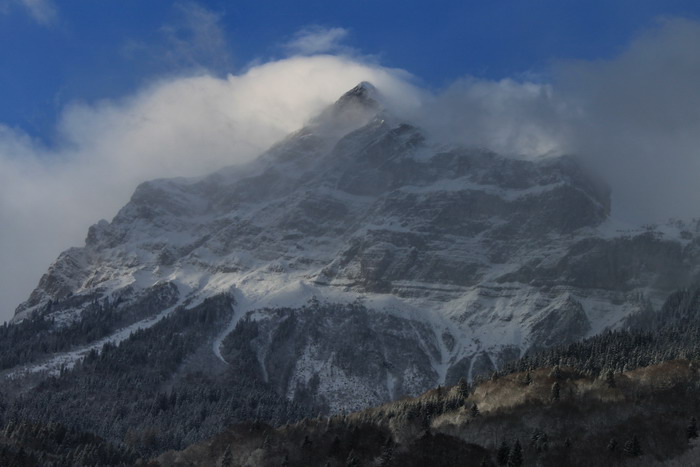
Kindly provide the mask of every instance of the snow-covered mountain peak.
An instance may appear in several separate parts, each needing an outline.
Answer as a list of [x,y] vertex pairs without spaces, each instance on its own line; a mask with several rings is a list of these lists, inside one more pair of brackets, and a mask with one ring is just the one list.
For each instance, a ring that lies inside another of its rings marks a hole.
[[311,135],[330,141],[334,144],[341,137],[353,131],[366,125],[374,119],[388,116],[379,91],[369,83],[363,82],[341,96],[337,101],[311,120],[307,126],[300,131],[305,135]]
[[422,364],[392,362],[403,374],[379,364],[376,372],[388,386],[384,393],[373,395],[377,379],[343,372],[336,342],[324,338],[344,315],[325,310],[316,317],[299,318],[298,342],[285,343],[295,349],[282,391],[289,391],[317,376],[337,407],[343,397],[334,385],[339,378],[375,402],[453,379],[455,375],[483,373],[532,348],[570,341],[622,324],[625,317],[663,299],[665,293],[684,284],[698,272],[700,241],[692,236],[680,243],[651,235],[615,235],[607,226],[610,210],[610,189],[568,156],[535,161],[510,159],[486,150],[444,146],[427,138],[421,129],[387,113],[376,101],[377,90],[361,83],[302,129],[290,135],[247,166],[231,167],[197,179],[156,180],[142,184],[112,222],[101,222],[91,228],[85,246],[64,252],[45,275],[29,299],[17,309],[16,321],[38,312],[75,320],[87,305],[105,300],[123,307],[152,302],[153,293],[168,307],[192,306],[223,292],[237,298],[235,319],[212,346],[220,357],[220,344],[243,315],[269,326],[270,340],[257,340],[260,361],[273,353],[274,329],[285,314],[264,309],[298,309],[313,297],[331,304],[362,302],[376,314],[366,322],[344,322],[349,331],[380,333],[387,347],[370,351],[391,354],[395,339]]
[[360,105],[377,108],[382,101],[381,95],[374,85],[366,81],[363,81],[343,95],[336,101],[335,106],[339,108],[351,104]]

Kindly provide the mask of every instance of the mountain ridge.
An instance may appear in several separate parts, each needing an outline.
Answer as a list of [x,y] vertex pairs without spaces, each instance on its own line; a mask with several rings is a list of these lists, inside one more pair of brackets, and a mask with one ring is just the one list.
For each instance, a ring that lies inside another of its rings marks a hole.
[[[221,347],[243,319],[251,320],[272,334],[253,343],[263,380],[273,362],[268,359],[292,315],[317,340],[288,343],[291,355],[276,389],[293,400],[311,391],[335,411],[351,403],[349,396],[314,393],[340,377],[356,392],[368,395],[361,404],[376,404],[397,397],[493,371],[530,350],[573,341],[625,324],[627,317],[661,304],[670,291],[689,282],[697,275],[700,238],[691,228],[690,238],[680,238],[687,226],[667,228],[669,240],[656,230],[619,235],[610,216],[610,189],[569,155],[533,161],[506,158],[485,150],[445,145],[430,139],[421,129],[392,115],[381,103],[380,91],[361,83],[307,125],[244,166],[193,179],[158,180],[143,183],[111,222],[101,221],[89,229],[84,247],[64,251],[16,314],[15,323],[36,314],[49,316],[61,327],[81,320],[81,313],[96,302],[116,303],[117,310],[143,308],[112,342],[127,337],[130,327],[148,326],[179,307],[192,308],[219,294],[231,294],[237,302],[236,313],[211,343],[212,353],[228,364]],[[345,330],[351,335],[371,330],[378,340],[365,349],[382,355],[383,363],[371,375],[358,365],[339,367],[333,333],[313,318],[314,300],[336,311],[326,317],[338,326],[355,303],[361,303],[371,327],[360,321]],[[403,342],[398,348],[413,355],[411,367],[386,354],[395,338]],[[56,372],[69,362],[59,359],[41,369]],[[173,292],[165,298],[155,292],[166,285]],[[392,336],[392,325],[402,332]]]

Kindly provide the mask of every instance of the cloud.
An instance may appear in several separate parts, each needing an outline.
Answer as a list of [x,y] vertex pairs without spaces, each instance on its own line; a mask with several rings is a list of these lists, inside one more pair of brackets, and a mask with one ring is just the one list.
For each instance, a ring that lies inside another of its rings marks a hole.
[[175,19],[159,28],[157,41],[147,42],[132,40],[127,41],[122,49],[123,54],[129,58],[137,60],[143,60],[151,66],[165,71],[190,69],[213,72],[224,74],[232,69],[233,60],[230,54],[225,32],[221,24],[222,15],[192,2],[179,2],[174,5]]
[[634,224],[664,222],[671,218],[700,218],[700,190],[697,179],[700,174],[700,37],[700,22],[679,18],[663,18],[641,34],[615,56],[604,60],[556,61],[547,74],[552,77],[549,83],[509,80],[491,81],[467,77],[454,83],[435,95],[427,95],[413,118],[439,139],[472,146],[483,146],[511,156],[531,158],[566,153],[577,155],[612,186],[612,216]]
[[410,116],[422,127],[426,129],[438,140],[474,147],[483,147],[511,157],[530,158],[550,154],[561,153],[568,128],[563,117],[566,113],[565,105],[558,99],[550,85],[528,82],[518,82],[511,79],[492,81],[470,78],[465,78],[455,82],[439,94],[425,98],[416,115]]
[[209,74],[167,79],[153,84],[126,98],[67,106],[58,122],[59,148],[46,148],[18,131],[0,126],[0,290],[0,318],[8,319],[18,303],[27,298],[40,276],[61,251],[70,246],[80,246],[89,226],[101,218],[110,218],[126,203],[138,183],[153,178],[202,175],[221,167],[249,160],[289,133],[297,129],[358,82],[366,80],[388,90],[389,101],[403,101],[413,92],[404,73],[339,57],[322,55],[310,57],[294,57],[252,67],[242,74],[220,78]]
[[297,32],[292,40],[284,46],[292,55],[310,55],[326,53],[336,53],[349,54],[353,49],[342,45],[342,40],[346,38],[349,32],[347,29],[337,27],[333,28],[326,28],[319,26],[309,26]]
[[43,25],[47,25],[52,23],[58,19],[58,11],[52,0],[18,0],[20,4],[24,7],[34,20]]
[[700,45],[700,23],[691,20],[667,18],[662,20],[635,40],[618,56],[608,60],[563,62],[557,65],[555,85],[560,95],[577,114],[572,115],[569,149],[583,155],[610,180],[613,190],[613,209],[616,215],[636,221],[662,221],[672,217],[700,217],[700,191],[697,180],[700,173]]
[[46,26],[55,23],[58,19],[58,10],[52,0],[0,0],[0,14],[10,14],[10,12],[16,8],[20,9],[31,16],[33,20],[42,25]]

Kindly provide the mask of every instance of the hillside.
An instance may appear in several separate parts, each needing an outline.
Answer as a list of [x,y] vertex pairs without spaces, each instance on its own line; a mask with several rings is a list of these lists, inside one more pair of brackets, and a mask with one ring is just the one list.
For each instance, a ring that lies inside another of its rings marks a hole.
[[[418,395],[434,387],[485,378],[558,365],[577,369],[576,378],[597,378],[605,371],[622,372],[675,359],[697,359],[698,355],[697,289],[677,290],[696,282],[700,268],[700,223],[676,221],[663,226],[628,227],[611,217],[609,188],[574,157],[562,155],[530,160],[506,157],[481,148],[447,145],[386,109],[380,91],[363,82],[307,124],[246,165],[225,168],[204,177],[154,180],[142,184],[111,222],[101,221],[89,229],[84,246],[62,252],[9,323],[0,328],[1,422],[56,424],[77,432],[87,432],[145,459],[189,447],[233,424],[255,420],[277,427],[320,415],[331,417]],[[491,441],[477,440],[485,450]]]
[[[700,413],[700,399],[696,396],[700,383],[700,331],[697,305],[700,289],[696,287],[673,293],[659,312],[641,315],[630,321],[628,330],[609,332],[578,342],[530,354],[513,362],[498,372],[471,385],[464,380],[452,387],[438,387],[416,398],[408,398],[355,413],[309,420],[276,429],[262,423],[238,425],[207,442],[194,445],[183,451],[166,453],[159,458],[161,465],[210,465],[231,458],[231,465],[279,465],[287,459],[288,465],[373,465],[506,465],[530,465],[694,465],[700,450],[694,426]],[[519,464],[513,459],[516,442],[520,444],[523,462]]]
[[[607,377],[590,378],[571,368],[543,368],[526,373],[516,373],[483,382],[467,390],[458,386],[432,390],[416,398],[410,398],[355,413],[305,421],[276,429],[261,423],[237,425],[209,441],[194,445],[183,451],[166,453],[158,458],[159,465],[284,465],[313,466],[317,465],[456,466],[506,465],[498,460],[509,459],[510,465],[540,466],[632,465],[684,465],[682,461],[700,453],[700,445],[695,438],[687,438],[691,417],[700,414],[700,401],[696,394],[700,384],[699,363],[682,360],[668,362]],[[520,444],[522,464],[516,462],[516,443]],[[559,385],[558,400],[553,398],[553,385]]]

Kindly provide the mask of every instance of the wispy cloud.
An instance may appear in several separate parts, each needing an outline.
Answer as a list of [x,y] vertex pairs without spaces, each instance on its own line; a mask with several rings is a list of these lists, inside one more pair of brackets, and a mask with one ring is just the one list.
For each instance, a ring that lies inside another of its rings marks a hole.
[[167,70],[199,69],[224,73],[230,71],[232,67],[232,60],[224,29],[221,24],[221,14],[206,8],[194,2],[180,2],[175,4],[176,18],[171,22],[162,26],[159,30],[159,39],[153,42],[128,41],[123,48],[124,54],[135,59],[144,59],[152,65],[155,63]]
[[48,25],[56,21],[58,17],[58,11],[52,0],[17,0],[26,10],[31,15],[34,20],[43,25]]
[[298,31],[294,36],[292,40],[285,44],[285,48],[293,55],[311,55],[323,53],[347,53],[352,51],[352,49],[343,45],[342,42],[349,34],[348,30],[340,27],[328,28],[317,26],[309,26]]
[[561,152],[568,129],[564,118],[566,114],[551,85],[510,79],[492,81],[468,77],[456,81],[439,94],[425,98],[416,115],[410,116],[439,140],[470,146],[483,147],[511,157],[528,158]]

